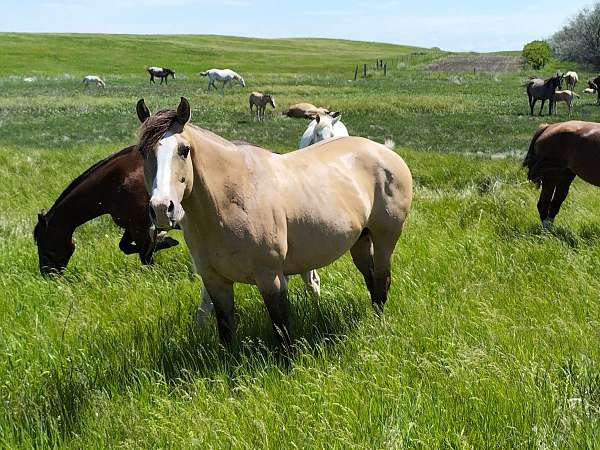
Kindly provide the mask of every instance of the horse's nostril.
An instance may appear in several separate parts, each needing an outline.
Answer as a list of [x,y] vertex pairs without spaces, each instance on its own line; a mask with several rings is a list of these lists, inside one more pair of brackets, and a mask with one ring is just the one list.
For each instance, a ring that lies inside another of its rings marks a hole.
[[174,204],[171,200],[168,208],[168,213],[172,213],[174,210]]

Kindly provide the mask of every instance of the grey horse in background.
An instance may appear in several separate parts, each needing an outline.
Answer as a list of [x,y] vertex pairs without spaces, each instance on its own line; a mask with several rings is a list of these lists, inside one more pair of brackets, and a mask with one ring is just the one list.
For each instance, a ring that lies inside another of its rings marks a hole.
[[562,90],[562,83],[564,76],[558,72],[553,76],[545,80],[537,78],[530,79],[525,85],[527,89],[527,93],[529,100],[530,111],[532,116],[534,115],[534,109],[535,103],[539,100],[543,101],[542,102],[539,115],[541,116],[546,99],[549,101],[549,115],[552,115],[555,108],[554,94],[557,88]]

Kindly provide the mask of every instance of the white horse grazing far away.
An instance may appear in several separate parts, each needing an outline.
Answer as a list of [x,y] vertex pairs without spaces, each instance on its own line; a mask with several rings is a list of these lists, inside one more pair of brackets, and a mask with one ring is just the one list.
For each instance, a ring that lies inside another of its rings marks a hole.
[[200,72],[199,76],[204,76],[208,77],[208,91],[212,87],[216,89],[216,86],[214,85],[215,81],[219,81],[223,83],[222,88],[225,89],[226,85],[230,82],[234,80],[238,82],[242,87],[246,86],[243,78],[239,74],[234,71],[230,69],[211,69],[204,72]]
[[97,87],[101,87],[103,88],[105,87],[105,83],[99,76],[93,75],[89,75],[85,76],[82,82],[84,83],[86,87],[91,83],[95,83]]

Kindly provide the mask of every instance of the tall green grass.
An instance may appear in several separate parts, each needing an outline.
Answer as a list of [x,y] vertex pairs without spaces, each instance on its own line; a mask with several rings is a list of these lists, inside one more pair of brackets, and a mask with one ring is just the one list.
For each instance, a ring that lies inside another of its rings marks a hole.
[[[0,48],[9,48],[14,67],[0,78],[0,403],[0,447],[249,448],[599,448],[600,381],[599,358],[600,223],[595,213],[600,207],[596,188],[577,180],[552,233],[540,230],[535,207],[538,192],[526,182],[518,160],[541,119],[526,117],[526,101],[518,84],[527,74],[435,74],[411,66],[355,83],[345,71],[358,60],[414,51],[400,47],[331,41],[271,41],[193,37],[0,35]],[[135,101],[142,95],[153,109],[176,105],[180,94],[191,98],[194,122],[228,138],[247,139],[281,152],[292,150],[306,124],[271,113],[264,123],[253,122],[245,107],[249,89],[273,91],[280,106],[306,99],[341,110],[350,131],[376,139],[393,138],[416,179],[414,206],[394,257],[392,291],[383,317],[373,315],[362,278],[347,257],[320,271],[323,289],[319,302],[309,298],[296,278],[291,283],[292,321],[295,349],[289,365],[281,357],[262,301],[255,287],[236,285],[237,334],[232,350],[221,349],[213,319],[200,328],[194,320],[202,283],[193,273],[181,233],[173,233],[183,244],[158,254],[154,267],[141,267],[137,257],[123,255],[117,247],[120,231],[105,217],[87,224],[75,233],[77,248],[64,278],[47,280],[39,275],[32,231],[38,210],[49,206],[69,181],[94,162],[136,139]],[[166,55],[173,47],[215,53],[210,65],[240,64],[250,88],[221,94],[204,92],[205,80],[193,78],[195,66],[184,66],[185,50],[181,50],[182,75],[167,87],[151,86],[137,67],[140,47],[151,42]],[[111,48],[114,62],[105,91],[83,90],[79,78],[102,52]],[[594,120],[598,113],[592,99],[581,99],[576,116]],[[64,67],[59,69],[43,45],[62,56]],[[243,56],[254,49],[272,64]],[[44,73],[29,84],[21,78]]]

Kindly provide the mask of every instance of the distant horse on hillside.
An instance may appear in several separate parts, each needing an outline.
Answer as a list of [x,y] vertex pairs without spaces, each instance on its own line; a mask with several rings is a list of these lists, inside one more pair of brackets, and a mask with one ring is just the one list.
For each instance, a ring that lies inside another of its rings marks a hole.
[[291,105],[286,111],[282,112],[282,115],[285,115],[291,118],[300,118],[313,119],[320,114],[328,114],[332,113],[327,108],[323,107],[316,107],[315,105],[308,103],[304,102]]
[[264,94],[257,92],[252,92],[249,97],[249,103],[250,113],[253,114],[253,107],[257,108],[256,109],[256,117],[260,120],[264,120],[266,105],[270,104],[274,110],[275,108],[275,101],[273,96],[269,94]]
[[528,168],[528,179],[541,187],[541,192],[537,206],[540,218],[544,227],[549,229],[568,194],[570,186],[576,176],[596,186],[600,186],[600,124],[580,121],[569,121],[550,125],[542,125],[535,133],[530,144],[528,152],[523,162],[523,166]]
[[169,74],[175,80],[175,71],[169,68],[165,68],[153,66],[154,67],[147,67],[146,70],[150,76],[150,82],[155,83],[154,77],[161,78],[160,84],[164,82],[168,85],[168,78]]
[[564,75],[564,79],[568,90],[574,91],[575,87],[579,80],[578,78],[578,74],[573,71],[569,71]]
[[85,76],[82,82],[83,83],[84,83],[86,87],[91,83],[95,83],[97,87],[101,87],[103,88],[105,87],[105,83],[99,76],[93,75],[88,75],[86,76]]
[[234,71],[230,69],[211,69],[206,71],[198,73],[201,76],[208,77],[208,91],[212,87],[216,89],[216,86],[214,85],[215,81],[219,81],[223,83],[222,88],[224,90],[227,84],[232,81],[237,81],[242,87],[246,86],[244,79],[239,74]]
[[151,231],[151,225],[148,208],[149,199],[144,182],[143,159],[136,146],[130,146],[95,164],[74,180],[60,195],[48,212],[40,211],[33,235],[38,249],[39,267],[41,274],[63,273],[75,249],[72,237],[74,230],[81,225],[101,215],[110,214],[114,222],[125,230],[118,247],[126,254],[138,253],[142,264],[151,264],[154,251],[169,248],[179,243],[164,233],[157,234]]
[[589,80],[588,81],[588,88],[593,90],[597,92],[597,104],[600,104],[600,76],[597,77],[593,79]]
[[556,89],[562,89],[562,85],[563,75],[558,73],[552,77],[545,80],[534,78],[530,79],[525,85],[527,89],[527,93],[529,100],[529,104],[532,117],[534,114],[534,107],[537,100],[542,100],[540,111],[540,117],[542,114],[543,108],[546,100],[549,100],[549,115],[552,115],[555,103],[554,98]]

